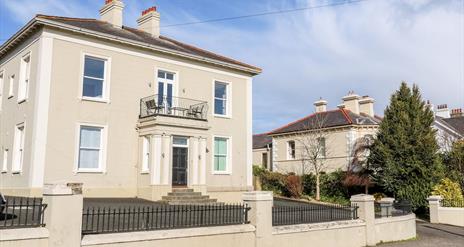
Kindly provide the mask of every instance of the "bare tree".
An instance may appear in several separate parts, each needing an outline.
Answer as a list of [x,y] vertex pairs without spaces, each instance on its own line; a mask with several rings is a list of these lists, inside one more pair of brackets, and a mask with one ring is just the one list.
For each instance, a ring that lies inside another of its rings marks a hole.
[[328,133],[325,127],[327,114],[323,113],[316,113],[314,117],[310,118],[303,128],[305,131],[298,136],[297,141],[301,149],[301,171],[302,175],[307,174],[311,172],[315,174],[316,178],[316,200],[320,201],[320,180],[321,174],[327,169],[327,157],[330,156],[327,143],[328,143]]

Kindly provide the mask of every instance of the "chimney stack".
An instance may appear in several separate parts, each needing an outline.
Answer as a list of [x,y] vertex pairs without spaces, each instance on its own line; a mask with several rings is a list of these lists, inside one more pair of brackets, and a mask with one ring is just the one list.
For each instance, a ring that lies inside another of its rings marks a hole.
[[450,112],[448,108],[447,104],[442,104],[437,106],[437,110],[435,111],[435,115],[443,118],[450,118]]
[[138,27],[139,30],[144,31],[150,33],[152,37],[158,38],[160,35],[160,15],[155,6],[154,6],[142,11],[142,16],[137,19]]
[[372,117],[374,117],[374,104],[375,100],[372,98],[368,96],[363,96],[359,101],[359,109],[360,113],[363,113],[368,115]]
[[359,100],[360,96],[354,93],[354,91],[350,91],[347,95],[342,98],[343,102],[343,105],[344,109],[350,110],[352,112],[356,114],[358,114],[360,113]]
[[100,10],[100,19],[113,25],[113,26],[118,28],[122,28],[123,22],[123,15],[124,3],[120,0],[105,0],[105,4]]
[[327,101],[322,99],[322,98],[317,101],[315,102],[314,103],[316,113],[323,112],[327,111]]
[[462,108],[457,108],[459,109],[452,109],[451,114],[451,118],[462,117],[464,117],[464,113]]

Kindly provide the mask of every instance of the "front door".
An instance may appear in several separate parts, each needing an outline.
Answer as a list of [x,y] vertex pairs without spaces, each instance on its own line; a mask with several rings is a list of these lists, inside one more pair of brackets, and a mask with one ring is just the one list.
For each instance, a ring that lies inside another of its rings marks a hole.
[[173,163],[172,186],[187,186],[188,169],[188,139],[181,137],[173,137]]

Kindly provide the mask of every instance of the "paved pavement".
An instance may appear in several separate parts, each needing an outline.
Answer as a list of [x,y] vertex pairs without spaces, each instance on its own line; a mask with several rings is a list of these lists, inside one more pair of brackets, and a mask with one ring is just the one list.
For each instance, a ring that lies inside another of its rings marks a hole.
[[417,240],[406,241],[379,245],[379,246],[384,247],[464,247],[464,227],[459,227],[440,224],[431,224],[422,220],[418,220],[416,225],[417,227]]

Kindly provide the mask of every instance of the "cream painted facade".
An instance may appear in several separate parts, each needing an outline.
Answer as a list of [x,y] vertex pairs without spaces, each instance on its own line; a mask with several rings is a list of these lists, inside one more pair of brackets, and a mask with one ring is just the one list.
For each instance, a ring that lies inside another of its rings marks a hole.
[[[324,170],[327,172],[331,172],[339,169],[346,170],[353,158],[353,147],[357,140],[367,135],[375,136],[378,126],[373,125],[371,126],[349,126],[337,128],[326,129],[324,135],[327,155],[324,160],[326,169]],[[307,164],[303,167],[302,155],[303,151],[303,146],[300,140],[304,138],[305,132],[298,132],[300,133],[283,134],[273,136],[273,144],[272,153],[274,161],[273,162],[273,168],[274,170],[287,173],[292,172],[299,174],[311,172],[311,168]],[[287,146],[289,141],[295,141],[295,157],[293,160],[288,154],[288,150]]]
[[[172,190],[173,137],[180,136],[188,139],[187,187],[212,195],[221,194],[224,202],[231,198],[240,198],[241,193],[252,189],[252,134],[251,130],[252,112],[252,78],[256,73],[201,60],[173,55],[169,53],[89,36],[78,32],[70,32],[57,28],[45,26],[0,58],[0,75],[3,75],[2,108],[0,114],[0,144],[2,148],[0,155],[0,168],[3,167],[4,154],[8,153],[6,168],[0,175],[0,192],[10,195],[41,196],[44,183],[63,180],[84,183],[84,197],[140,197],[157,200]],[[157,75],[160,70],[170,72],[175,75],[173,96],[207,102],[209,108],[205,121],[167,116],[155,116],[139,119],[141,98],[157,94],[158,90]],[[102,127],[102,144],[100,169],[93,171],[78,170],[79,130],[81,125]],[[89,100],[82,97],[84,59],[85,55],[106,59],[105,79],[106,93],[102,100]],[[18,103],[17,97],[21,58],[26,54],[30,54],[31,68],[27,100]],[[218,173],[213,170],[214,137],[228,138],[227,168],[225,172]],[[228,86],[228,114],[224,117],[214,115],[214,81],[226,82]],[[19,125],[25,129],[22,168],[16,172],[12,171],[12,164],[14,144],[14,129]],[[143,171],[142,140],[146,137],[151,140],[149,170]],[[14,75],[14,96],[8,97],[9,85],[8,77]]]

